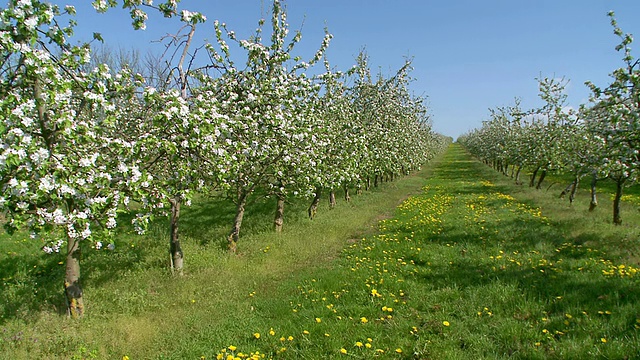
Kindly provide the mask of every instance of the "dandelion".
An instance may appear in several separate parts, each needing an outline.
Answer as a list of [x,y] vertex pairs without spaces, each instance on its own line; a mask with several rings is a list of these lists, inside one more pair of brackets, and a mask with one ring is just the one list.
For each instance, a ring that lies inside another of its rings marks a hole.
[[309,335],[310,334],[308,330],[303,330],[303,334],[305,335]]
[[450,326],[450,323],[447,321],[443,321],[443,323],[442,324],[446,327]]
[[257,332],[253,334],[254,338],[259,339],[261,335],[259,335],[261,334]]
[[361,342],[359,341],[358,340],[355,344],[356,347],[360,348],[364,346],[365,345]]
[[287,340],[289,341],[293,341],[294,339],[294,337],[292,336],[288,336]]
[[397,348],[395,351],[396,353],[401,354],[402,353],[402,349],[401,348]]
[[607,339],[603,337],[602,339],[601,337],[601,342],[604,343],[608,342],[607,341]]
[[362,323],[364,324],[368,322],[368,319],[365,317],[361,317],[360,319],[361,323]]
[[231,345],[227,348],[231,351],[235,351],[237,348],[236,346],[232,345]]
[[275,332],[273,328],[270,328],[269,333],[269,335],[274,336],[275,334]]
[[322,319],[321,321],[321,318],[315,318],[316,323],[321,323]]
[[340,351],[341,354],[347,354],[347,350],[345,348],[341,348]]

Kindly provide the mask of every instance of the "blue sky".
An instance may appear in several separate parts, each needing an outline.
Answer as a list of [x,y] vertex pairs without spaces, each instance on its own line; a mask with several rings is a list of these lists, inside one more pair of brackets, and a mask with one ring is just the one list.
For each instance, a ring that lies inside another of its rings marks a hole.
[[[304,36],[295,53],[309,59],[321,42],[325,25],[334,36],[328,51],[330,63],[340,69],[345,70],[354,64],[355,57],[362,48],[366,49],[373,70],[389,74],[403,64],[405,55],[412,57],[414,67],[412,89],[416,94],[428,96],[435,131],[455,138],[471,129],[479,127],[488,116],[488,108],[512,104],[515,97],[521,98],[524,109],[540,106],[536,77],[564,77],[571,81],[567,89],[570,105],[575,107],[588,100],[589,92],[583,82],[590,80],[603,87],[609,83],[609,73],[622,66],[621,55],[614,50],[618,42],[606,15],[609,10],[614,10],[620,27],[626,32],[640,35],[640,1],[633,0],[485,0],[287,0],[288,20],[292,30],[301,29]],[[116,8],[104,14],[95,14],[88,0],[57,0],[53,3],[75,5],[78,11],[76,35],[89,40],[93,32],[100,32],[111,47],[137,48],[143,51],[161,51],[162,46],[152,41],[177,30],[180,24],[149,11],[150,18],[145,31],[132,31],[126,12]],[[215,19],[224,22],[242,38],[250,36],[256,30],[258,18],[269,16],[270,0],[183,0],[180,8],[203,12],[209,20],[198,28],[200,39],[213,39],[212,24]]]

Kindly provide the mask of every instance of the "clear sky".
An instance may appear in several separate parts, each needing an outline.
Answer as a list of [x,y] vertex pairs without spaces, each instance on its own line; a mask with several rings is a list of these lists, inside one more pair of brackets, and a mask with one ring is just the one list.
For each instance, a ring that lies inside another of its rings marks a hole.
[[[640,36],[640,1],[633,0],[352,0],[285,0],[291,30],[302,29],[303,39],[296,49],[297,54],[309,59],[321,43],[325,25],[334,36],[328,52],[330,63],[343,71],[349,68],[360,50],[364,48],[369,55],[371,68],[389,75],[403,64],[405,55],[412,57],[414,67],[412,89],[416,94],[428,96],[435,131],[455,138],[471,129],[479,127],[488,117],[488,108],[512,104],[515,97],[522,98],[524,108],[539,107],[537,77],[564,77],[570,81],[568,88],[569,104],[575,107],[588,100],[589,92],[583,82],[590,80],[603,87],[609,83],[609,73],[622,66],[621,55],[614,49],[618,42],[606,15],[609,10],[614,10],[620,27],[626,32]],[[77,36],[90,40],[92,32],[100,32],[111,47],[137,48],[143,51],[161,51],[162,45],[151,42],[177,30],[180,23],[162,17],[151,11],[146,31],[132,31],[126,12],[116,8],[104,14],[95,14],[90,5],[90,0],[55,0],[54,3],[75,5],[78,12]],[[198,28],[200,39],[213,39],[213,20],[224,22],[242,38],[252,35],[260,18],[269,16],[270,0],[182,0],[180,8],[203,12],[209,20]]]

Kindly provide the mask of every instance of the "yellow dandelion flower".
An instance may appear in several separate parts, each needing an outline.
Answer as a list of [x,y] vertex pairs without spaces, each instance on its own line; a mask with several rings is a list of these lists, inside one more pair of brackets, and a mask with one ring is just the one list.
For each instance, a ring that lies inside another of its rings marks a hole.
[[365,317],[361,317],[360,319],[361,323],[367,323],[368,321],[369,320]]
[[287,340],[289,341],[293,341],[294,339],[294,337],[290,335],[291,336],[288,336]]
[[345,348],[341,348],[340,351],[341,354],[347,354],[347,350]]
[[303,330],[303,334],[305,335],[309,335],[310,334],[308,330]]
[[238,348],[237,347],[233,345],[229,345],[231,346],[228,346],[228,348],[230,351],[234,351]]
[[321,323],[322,319],[321,321],[321,318],[315,318],[316,323]]
[[442,324],[446,327],[450,326],[450,323],[447,321],[443,321]]
[[402,349],[401,348],[397,348],[395,351],[395,352],[400,354],[401,352],[402,354]]
[[254,338],[259,339],[261,335],[259,335],[261,334],[257,332],[253,334]]
[[274,336],[275,334],[275,332],[273,328],[270,328],[269,333],[269,335]]
[[364,346],[365,345],[361,342],[359,341],[358,340],[355,344],[356,347],[360,348]]
[[604,343],[608,342],[607,341],[607,339],[603,337],[602,339],[601,337],[601,342]]
[[126,355],[125,354],[122,358],[122,360],[129,360],[129,357]]

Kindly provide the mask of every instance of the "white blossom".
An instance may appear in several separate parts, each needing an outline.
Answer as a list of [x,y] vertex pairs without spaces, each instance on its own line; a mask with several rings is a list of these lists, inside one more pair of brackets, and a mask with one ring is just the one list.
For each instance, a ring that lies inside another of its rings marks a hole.
[[38,24],[38,19],[35,17],[30,17],[24,21],[24,24],[31,30],[35,29]]
[[117,223],[114,217],[109,217],[105,225],[108,229],[112,229],[116,227]]

